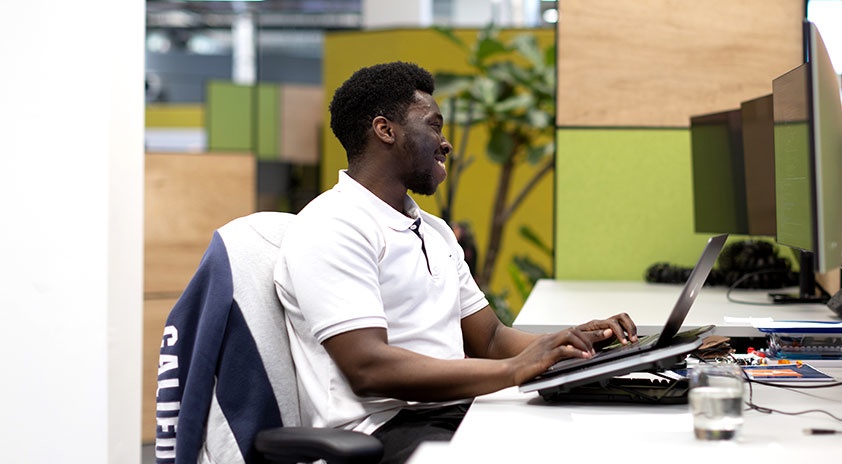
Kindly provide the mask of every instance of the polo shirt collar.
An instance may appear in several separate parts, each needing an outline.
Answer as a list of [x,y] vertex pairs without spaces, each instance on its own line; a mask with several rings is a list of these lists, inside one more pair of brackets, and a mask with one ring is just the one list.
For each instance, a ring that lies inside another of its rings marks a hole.
[[339,171],[337,187],[340,191],[351,194],[359,201],[365,203],[366,207],[376,210],[379,216],[382,217],[386,225],[395,231],[411,230],[410,228],[420,217],[420,209],[415,201],[407,194],[404,199],[404,209],[410,217],[400,213],[378,197],[365,187],[347,174],[347,170],[344,169]]

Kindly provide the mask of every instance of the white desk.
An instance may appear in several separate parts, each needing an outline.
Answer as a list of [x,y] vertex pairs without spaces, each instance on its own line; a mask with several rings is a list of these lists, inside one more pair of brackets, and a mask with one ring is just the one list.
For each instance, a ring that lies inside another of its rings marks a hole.
[[[681,285],[649,284],[644,282],[564,281],[546,279],[538,282],[526,301],[513,326],[526,331],[541,333],[559,330],[595,319],[603,319],[621,312],[627,312],[634,320],[641,335],[647,335],[660,331],[675,303],[681,290]],[[717,327],[715,334],[732,337],[755,337],[763,335],[751,326],[750,318],[772,318],[776,320],[800,320],[839,321],[838,317],[824,304],[803,304],[751,305],[728,302],[725,288],[704,287],[691,308],[683,326],[685,330],[714,323]],[[758,303],[768,303],[768,290],[758,291],[735,290],[732,294],[733,299]]]
[[[413,457],[410,464],[558,462],[574,461],[579,462],[647,463],[674,460],[682,463],[713,462],[812,463],[817,464],[842,462],[842,435],[804,435],[804,428],[826,428],[842,430],[842,423],[822,414],[792,416],[745,411],[742,432],[736,440],[724,442],[695,440],[688,405],[570,405],[545,403],[537,394],[522,394],[512,388],[476,399],[450,444],[425,445]],[[791,412],[813,409],[824,409],[842,418],[842,387],[795,391],[755,385],[753,397],[756,404]],[[842,377],[842,369],[823,369],[838,378]]]
[[[537,393],[521,394],[513,387],[496,393],[477,398],[451,443],[424,444],[412,458],[410,464],[557,462],[593,462],[650,463],[654,461],[676,460],[683,463],[744,462],[821,464],[842,461],[842,435],[804,435],[804,428],[823,428],[842,430],[842,423],[822,414],[794,416],[747,411],[742,432],[737,440],[726,442],[707,442],[694,439],[689,405],[570,405],[546,403]],[[584,282],[541,280],[529,297],[514,324],[518,328],[538,333],[557,330],[624,311],[634,318],[642,335],[660,330],[680,291],[680,286],[647,284],[640,282]],[[703,288],[684,325],[686,329],[712,324],[717,325],[716,334],[733,337],[756,337],[761,335],[746,318],[736,322],[727,318],[770,317],[777,320],[839,320],[825,305],[791,305],[755,306],[727,302],[724,289]],[[822,408],[842,418],[842,386],[811,390],[794,390],[754,385],[755,404],[791,412]],[[765,303],[767,291],[732,293],[734,298]],[[842,368],[820,368],[838,379],[842,379]]]

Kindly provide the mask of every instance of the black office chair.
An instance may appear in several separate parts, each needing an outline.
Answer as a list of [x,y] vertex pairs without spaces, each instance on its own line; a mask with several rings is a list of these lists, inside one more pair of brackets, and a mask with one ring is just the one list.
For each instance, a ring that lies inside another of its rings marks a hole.
[[383,452],[382,444],[374,437],[353,431],[301,427],[297,384],[282,307],[275,291],[273,275],[280,243],[292,213],[261,212],[233,220],[216,231],[197,271],[169,315],[161,345],[158,377],[156,459],[159,463],[182,462],[259,462],[286,463],[310,462],[322,459],[329,463],[370,463],[379,461]]

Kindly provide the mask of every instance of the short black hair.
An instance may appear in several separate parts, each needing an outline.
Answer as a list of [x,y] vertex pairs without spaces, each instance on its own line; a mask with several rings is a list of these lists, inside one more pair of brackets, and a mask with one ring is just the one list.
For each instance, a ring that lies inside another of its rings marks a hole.
[[383,116],[398,123],[403,123],[407,109],[415,100],[415,90],[431,94],[434,90],[434,80],[431,74],[416,64],[398,61],[389,63],[379,64],[359,69],[337,89],[329,106],[331,119],[330,123],[331,129],[346,151],[349,163],[364,151],[366,143],[366,135],[374,118],[378,116]]

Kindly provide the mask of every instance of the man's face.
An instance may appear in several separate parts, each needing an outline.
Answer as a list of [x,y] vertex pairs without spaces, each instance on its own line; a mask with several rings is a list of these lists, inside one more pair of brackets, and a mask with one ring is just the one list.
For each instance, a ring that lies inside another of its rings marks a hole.
[[446,155],[452,151],[452,147],[442,134],[443,120],[439,107],[431,95],[420,91],[416,91],[417,101],[408,108],[405,124],[402,124],[404,136],[401,146],[408,163],[408,168],[401,177],[407,189],[418,194],[431,195],[435,192],[439,184],[444,181],[447,175],[445,165]]

